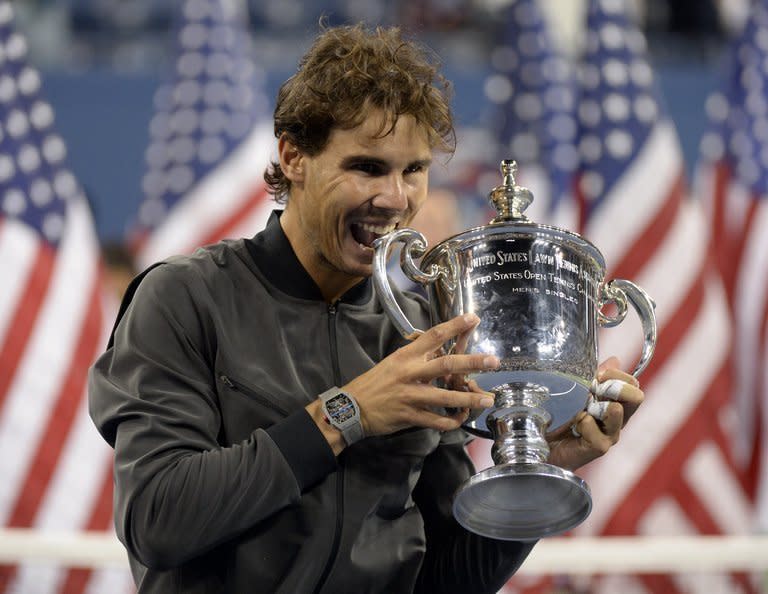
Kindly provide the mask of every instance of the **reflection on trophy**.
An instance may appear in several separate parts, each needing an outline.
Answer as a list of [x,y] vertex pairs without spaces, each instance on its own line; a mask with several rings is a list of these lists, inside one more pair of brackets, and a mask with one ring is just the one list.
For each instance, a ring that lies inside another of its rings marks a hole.
[[[490,223],[458,234],[427,250],[425,238],[414,229],[399,229],[376,241],[373,282],[390,318],[404,337],[412,339],[422,332],[410,323],[395,300],[386,275],[386,260],[392,246],[402,242],[401,266],[405,275],[427,289],[432,325],[474,311],[481,321],[467,342],[466,352],[497,355],[502,363],[499,369],[473,376],[480,387],[495,394],[495,404],[464,424],[469,432],[493,440],[492,455],[494,465],[472,476],[455,495],[453,511],[458,523],[477,534],[505,540],[531,540],[564,532],[580,524],[590,513],[592,502],[588,484],[574,473],[548,463],[547,434],[571,422],[588,405],[598,362],[597,330],[622,323],[630,303],[641,318],[644,336],[642,354],[633,374],[637,377],[651,360],[656,341],[656,323],[653,300],[638,286],[620,278],[605,282],[605,259],[595,246],[574,232],[529,221],[524,212],[533,199],[530,191],[515,184],[516,163],[506,160],[501,163],[503,183],[488,194],[498,214]],[[616,311],[605,313],[609,305]]]

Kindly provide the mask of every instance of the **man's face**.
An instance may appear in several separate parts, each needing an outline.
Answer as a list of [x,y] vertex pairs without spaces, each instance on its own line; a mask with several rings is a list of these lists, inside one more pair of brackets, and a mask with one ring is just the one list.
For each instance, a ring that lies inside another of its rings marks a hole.
[[376,138],[383,112],[375,111],[362,125],[350,130],[334,129],[324,150],[313,157],[296,151],[297,157],[284,170],[291,180],[292,185],[287,207],[281,221],[301,262],[325,293],[324,283],[329,282],[331,287],[372,274],[373,240],[400,226],[407,225],[427,197],[428,169],[433,154],[425,132],[411,115],[401,116],[390,134]]

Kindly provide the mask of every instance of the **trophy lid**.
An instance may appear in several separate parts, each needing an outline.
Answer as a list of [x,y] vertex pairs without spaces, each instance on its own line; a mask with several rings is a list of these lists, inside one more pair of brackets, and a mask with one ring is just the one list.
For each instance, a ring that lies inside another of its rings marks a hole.
[[517,185],[514,178],[517,171],[517,163],[513,160],[506,159],[501,161],[500,167],[503,178],[502,185],[496,187],[489,193],[488,198],[498,214],[491,222],[496,223],[505,221],[528,220],[524,212],[533,200],[533,194],[526,188]]

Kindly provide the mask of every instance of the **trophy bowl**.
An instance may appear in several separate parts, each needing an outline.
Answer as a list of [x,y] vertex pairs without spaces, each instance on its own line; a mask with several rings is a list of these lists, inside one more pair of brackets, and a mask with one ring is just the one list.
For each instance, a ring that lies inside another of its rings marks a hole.
[[[494,394],[494,405],[471,417],[463,427],[472,434],[493,440],[493,465],[470,478],[454,496],[453,513],[458,522],[472,532],[503,540],[533,540],[567,531],[582,522],[592,510],[591,495],[587,483],[572,472],[548,463],[549,448],[546,435],[569,423],[588,406],[598,363],[598,329],[621,324],[631,303],[641,319],[644,336],[642,354],[633,374],[637,377],[651,360],[656,341],[656,323],[653,300],[639,287],[626,279],[605,280],[606,262],[596,246],[572,231],[531,222],[523,212],[533,199],[530,191],[515,184],[516,163],[507,159],[500,164],[504,182],[488,195],[498,214],[489,224],[459,233],[428,250],[422,233],[404,227],[375,241],[373,284],[392,322],[406,338],[413,339],[423,332],[409,322],[394,298],[387,275],[387,259],[393,245],[402,243],[400,267],[408,278],[423,285],[427,293],[432,326],[470,311],[478,315],[480,322],[466,342],[464,352],[496,355],[501,363],[499,369],[470,376],[483,389]],[[449,352],[458,346],[452,340],[443,347]],[[611,303],[615,311],[610,315],[605,313]]]

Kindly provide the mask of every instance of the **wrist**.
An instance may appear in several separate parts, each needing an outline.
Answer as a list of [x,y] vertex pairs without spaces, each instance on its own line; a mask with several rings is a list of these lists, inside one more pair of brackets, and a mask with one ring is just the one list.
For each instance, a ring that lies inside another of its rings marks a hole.
[[327,441],[335,456],[339,455],[347,445],[342,435],[341,431],[334,427],[328,422],[320,400],[316,400],[305,407],[307,411],[318,427],[320,431]]

